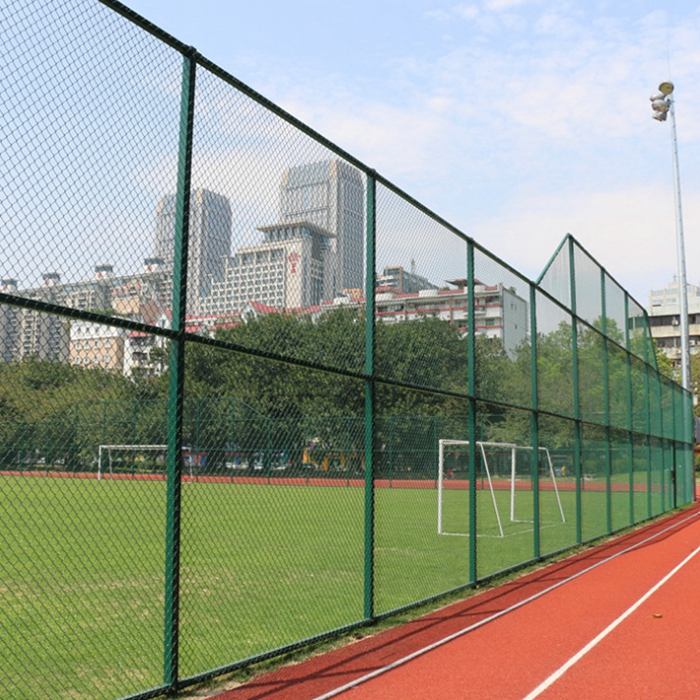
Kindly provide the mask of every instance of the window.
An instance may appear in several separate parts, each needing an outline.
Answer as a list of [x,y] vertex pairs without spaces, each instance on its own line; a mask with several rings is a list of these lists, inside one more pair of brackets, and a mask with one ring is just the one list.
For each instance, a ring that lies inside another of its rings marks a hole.
[[82,348],[82,342],[77,340],[75,346],[77,350],[81,350]]
[[109,339],[106,339],[104,344],[106,349],[111,347],[111,339],[107,338]]
[[103,363],[107,364],[109,363],[111,359],[110,355],[103,355]]

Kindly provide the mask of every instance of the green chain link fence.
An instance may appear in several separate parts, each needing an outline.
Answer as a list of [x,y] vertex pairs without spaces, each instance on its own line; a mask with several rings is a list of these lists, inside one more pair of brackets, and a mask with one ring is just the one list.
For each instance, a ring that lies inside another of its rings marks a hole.
[[574,239],[567,235],[537,282],[531,281],[370,169],[199,55],[116,2],[11,0],[0,9],[0,68],[3,84],[0,228],[3,239],[0,305],[0,696],[16,698],[146,698],[162,694],[340,632],[658,515],[694,499],[690,395],[658,372],[646,313]]

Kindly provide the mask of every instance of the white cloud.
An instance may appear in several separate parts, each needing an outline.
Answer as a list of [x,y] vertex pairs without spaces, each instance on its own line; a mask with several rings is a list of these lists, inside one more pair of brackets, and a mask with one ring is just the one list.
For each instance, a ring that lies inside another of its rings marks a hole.
[[497,12],[501,12],[505,10],[509,10],[513,8],[527,4],[529,0],[487,0],[484,4],[484,8],[489,11]]
[[439,21],[448,21],[451,17],[451,13],[447,11],[440,9],[433,10],[425,11],[424,16]]
[[459,17],[466,20],[471,20],[478,16],[479,10],[477,6],[473,5],[460,4],[453,8],[453,12]]
[[[567,196],[547,194],[518,197],[504,214],[476,224],[473,232],[476,239],[532,278],[536,278],[565,234],[570,233],[643,305],[647,304],[648,290],[666,285],[676,270],[676,256],[673,200],[670,185],[664,192],[648,185],[609,191],[581,191]],[[700,208],[697,204],[699,191],[687,193],[692,204],[685,211],[686,230],[700,230]],[[696,258],[700,255],[700,241],[687,236],[686,245],[687,258]],[[698,278],[698,268],[689,273],[690,282]]]
[[436,151],[443,152],[448,145],[445,141],[451,129],[448,112],[450,99],[439,96],[429,96],[421,105],[410,108],[388,104],[377,101],[352,103],[340,112],[332,97],[326,101],[311,102],[298,96],[284,101],[284,107],[360,159],[384,173],[392,172],[392,177],[417,178],[437,168]]

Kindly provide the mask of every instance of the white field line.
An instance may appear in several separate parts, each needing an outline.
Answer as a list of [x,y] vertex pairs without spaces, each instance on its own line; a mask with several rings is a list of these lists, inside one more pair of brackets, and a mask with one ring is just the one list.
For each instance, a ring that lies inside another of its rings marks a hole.
[[520,608],[575,579],[620,556],[627,553],[700,515],[700,510],[686,518],[598,562],[507,608],[477,622],[374,671],[357,678],[341,686],[316,697],[312,700],[327,700],[405,664],[417,658],[497,619],[515,610]]
[[590,651],[621,623],[634,612],[652,595],[696,555],[700,552],[699,546],[671,571],[649,590],[622,614],[592,640],[523,699],[524,700],[534,700],[562,676],[586,654]]

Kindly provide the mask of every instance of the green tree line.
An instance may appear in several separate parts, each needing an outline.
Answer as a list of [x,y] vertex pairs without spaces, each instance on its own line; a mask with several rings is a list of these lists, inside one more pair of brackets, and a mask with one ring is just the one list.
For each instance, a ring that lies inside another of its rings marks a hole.
[[[338,310],[315,321],[288,314],[272,314],[217,331],[216,338],[251,351],[272,353],[314,364],[319,370],[195,342],[187,343],[185,358],[184,441],[210,451],[223,461],[231,450],[278,452],[292,445],[300,451],[310,437],[357,453],[363,449],[364,433],[365,389],[363,380],[332,371],[364,372],[366,348],[365,320],[353,310]],[[167,442],[168,363],[160,376],[132,380],[104,370],[30,359],[19,364],[0,365],[0,446],[4,463],[20,459],[39,450],[46,459],[72,463],[92,460],[98,444],[161,444]],[[467,438],[469,344],[463,331],[446,321],[427,316],[411,322],[375,325],[375,360],[377,383],[374,430],[376,446],[401,445],[404,450],[433,451],[438,438],[463,439]],[[627,361],[624,353],[585,325],[577,336],[580,418],[626,430],[631,410],[634,429],[643,433],[661,411],[647,413],[647,391],[659,399],[655,408],[667,406],[673,399],[666,385],[636,360],[631,361],[632,401],[627,390]],[[530,444],[531,354],[528,340],[508,356],[498,341],[477,335],[474,346],[475,390],[478,401],[477,439]],[[572,327],[564,322],[552,332],[539,335],[537,349],[538,396],[540,409],[563,417],[541,416],[540,435],[552,447],[571,445],[574,412]],[[607,396],[603,369],[607,360]]]

